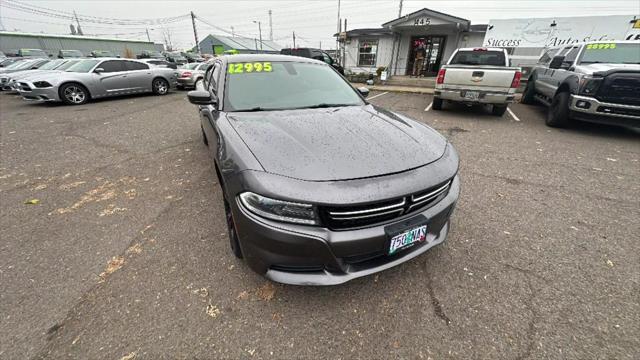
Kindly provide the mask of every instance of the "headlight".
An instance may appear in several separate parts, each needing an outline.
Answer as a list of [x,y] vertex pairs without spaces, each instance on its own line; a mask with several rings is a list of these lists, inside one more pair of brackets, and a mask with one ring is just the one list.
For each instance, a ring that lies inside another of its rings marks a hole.
[[49,83],[45,81],[38,81],[33,83],[33,85],[37,88],[42,88],[51,87],[53,86]]
[[304,204],[278,200],[269,198],[249,192],[243,192],[239,197],[243,205],[249,210],[257,215],[270,219],[279,221],[312,225],[316,225],[319,223],[317,214],[313,206],[309,204]]
[[600,85],[603,79],[602,78],[586,77],[585,77],[580,80],[580,94],[589,95],[593,95],[597,92]]

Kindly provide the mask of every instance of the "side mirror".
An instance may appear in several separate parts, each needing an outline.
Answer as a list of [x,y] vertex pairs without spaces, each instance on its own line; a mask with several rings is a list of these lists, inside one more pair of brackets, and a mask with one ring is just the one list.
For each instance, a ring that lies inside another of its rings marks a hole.
[[190,103],[197,105],[213,105],[217,103],[217,99],[216,99],[210,95],[209,91],[203,90],[195,90],[188,92],[187,96]]
[[553,57],[549,65],[549,68],[554,69],[559,69],[562,65],[565,58],[564,56],[559,55]]
[[357,90],[362,96],[366,98],[369,94],[369,89],[365,87],[361,87],[357,88]]
[[94,68],[94,72],[98,74],[100,74],[104,72],[104,68],[99,67],[95,69]]

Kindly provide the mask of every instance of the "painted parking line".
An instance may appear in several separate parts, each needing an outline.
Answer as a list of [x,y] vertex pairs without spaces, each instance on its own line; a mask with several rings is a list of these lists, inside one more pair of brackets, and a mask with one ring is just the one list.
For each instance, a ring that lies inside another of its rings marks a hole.
[[389,91],[385,92],[382,93],[368,98],[368,100],[374,99],[374,98],[390,93],[388,92]]
[[507,110],[508,112],[512,117],[515,121],[519,122],[521,121],[509,107],[507,107]]
[[433,102],[432,102],[423,110],[426,112],[427,112],[432,108]]

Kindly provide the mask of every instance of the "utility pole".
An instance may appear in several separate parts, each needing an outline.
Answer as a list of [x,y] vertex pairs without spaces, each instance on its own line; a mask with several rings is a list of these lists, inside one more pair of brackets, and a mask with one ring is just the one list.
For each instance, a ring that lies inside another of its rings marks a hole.
[[151,42],[148,28],[146,28],[146,34],[149,42]]
[[322,50],[322,41],[319,41],[319,49]]
[[83,35],[83,33],[80,25],[79,20],[75,11],[74,9],[74,16],[77,23],[77,31],[78,35]]
[[402,13],[403,0],[400,0],[399,7],[398,19],[399,18],[403,15],[401,15]]
[[293,48],[296,48],[296,42],[295,31],[293,31]]
[[232,37],[235,37],[234,28],[233,26],[229,27],[231,28]]
[[261,22],[259,21],[253,21],[253,22],[258,24],[259,30],[260,47],[261,52],[263,49],[263,44],[261,30]]
[[272,18],[272,10],[270,10],[268,11],[269,19],[269,27],[270,31],[269,36],[270,41],[273,41],[273,35]]
[[196,51],[199,55],[200,54],[200,50],[199,43],[196,26],[195,19],[195,15],[192,10],[190,13],[192,20],[193,29],[195,41],[195,45]]
[[340,0],[338,0],[338,5],[337,24],[337,29],[338,35],[336,38],[336,54],[338,58],[338,62],[340,63],[340,62],[339,41],[341,29],[340,9]]

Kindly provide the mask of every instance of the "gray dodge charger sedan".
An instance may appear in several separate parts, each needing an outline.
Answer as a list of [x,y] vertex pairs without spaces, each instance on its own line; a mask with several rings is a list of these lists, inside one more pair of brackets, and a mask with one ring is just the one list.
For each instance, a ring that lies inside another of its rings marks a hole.
[[42,74],[18,81],[18,91],[25,100],[60,101],[72,105],[84,104],[90,99],[121,95],[149,92],[164,96],[176,82],[176,74],[173,69],[150,67],[147,63],[129,59],[101,58],[99,59],[85,59],[75,64],[63,71]]
[[370,104],[365,100],[368,90],[364,88],[356,90],[328,64],[312,59],[275,55],[235,55],[217,58],[206,71],[202,87],[188,93],[189,101],[198,106],[204,143],[210,150],[223,195],[231,250],[238,258],[244,258],[252,269],[272,280],[284,283],[323,285],[337,284],[390,268],[416,257],[444,241],[450,227],[450,219],[459,194],[458,156],[452,144],[430,127],[407,117]]

